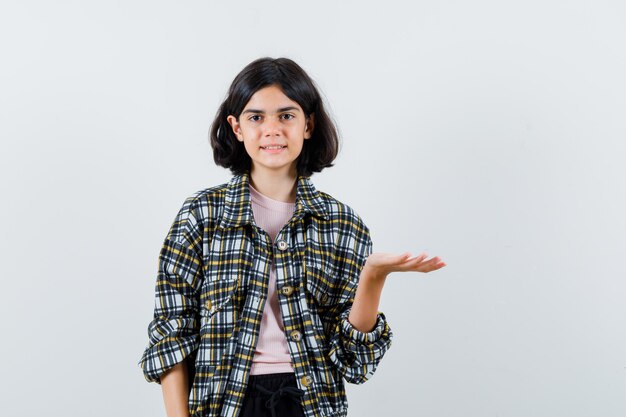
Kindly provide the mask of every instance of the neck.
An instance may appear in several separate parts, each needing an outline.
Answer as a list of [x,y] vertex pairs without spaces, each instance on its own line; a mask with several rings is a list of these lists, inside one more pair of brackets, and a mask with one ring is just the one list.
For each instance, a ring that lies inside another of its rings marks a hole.
[[279,172],[267,170],[257,169],[253,167],[250,172],[250,183],[260,193],[272,199],[284,202],[294,203],[296,198],[297,172],[294,170]]

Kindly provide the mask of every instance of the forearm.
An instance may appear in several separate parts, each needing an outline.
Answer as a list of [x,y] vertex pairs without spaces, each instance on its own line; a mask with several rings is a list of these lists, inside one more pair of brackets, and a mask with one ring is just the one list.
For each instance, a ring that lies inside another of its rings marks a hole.
[[161,376],[161,383],[166,412],[167,417],[189,417],[189,409],[188,402],[189,398],[188,381],[188,372],[185,360],[170,369]]
[[385,281],[386,276],[377,276],[369,268],[364,267],[361,272],[359,280],[359,284],[357,288],[354,301],[349,315],[348,320],[353,327],[362,332],[369,332],[373,330],[375,326],[377,317],[380,298]]

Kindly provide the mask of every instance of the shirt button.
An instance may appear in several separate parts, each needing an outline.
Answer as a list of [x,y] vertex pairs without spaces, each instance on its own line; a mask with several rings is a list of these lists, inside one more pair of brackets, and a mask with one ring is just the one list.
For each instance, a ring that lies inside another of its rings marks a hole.
[[287,249],[288,246],[287,242],[283,240],[279,240],[277,243],[278,249],[282,251],[286,249]]
[[303,376],[300,380],[301,384],[306,387],[310,386],[313,382],[313,381],[312,377],[308,376]]
[[281,289],[281,293],[286,296],[288,296],[292,294],[294,292],[294,288],[290,286],[283,286]]
[[205,303],[205,306],[207,310],[211,310],[212,308],[212,303],[210,299],[207,299]]
[[300,332],[296,330],[295,330],[290,333],[290,335],[291,339],[296,342],[300,341],[302,336]]

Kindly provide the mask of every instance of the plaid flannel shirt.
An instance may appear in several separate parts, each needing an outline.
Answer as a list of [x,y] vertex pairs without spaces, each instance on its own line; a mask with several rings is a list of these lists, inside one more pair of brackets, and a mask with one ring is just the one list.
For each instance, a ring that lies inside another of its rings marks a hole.
[[347,319],[352,305],[361,269],[373,248],[369,230],[354,210],[325,193],[316,190],[309,177],[298,176],[294,214],[279,232],[274,242],[254,221],[249,192],[249,172],[232,177],[229,182],[199,191],[187,198],[175,218],[160,250],[156,283],[154,316],[148,327],[149,342],[139,363],[147,381],[160,383],[160,375],[185,359],[188,366],[190,389],[188,405],[192,417],[238,416],[243,401],[267,295],[270,266],[274,261],[281,315],[298,386],[303,390],[302,405],[307,417],[346,416],[348,407],[344,381],[360,385],[373,375],[378,364],[391,345],[392,333],[383,313],[379,311],[374,329],[370,332],[362,332],[354,328]]

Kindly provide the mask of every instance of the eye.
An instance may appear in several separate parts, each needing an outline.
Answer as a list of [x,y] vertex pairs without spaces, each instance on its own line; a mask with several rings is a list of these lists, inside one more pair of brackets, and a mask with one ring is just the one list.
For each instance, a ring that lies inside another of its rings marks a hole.
[[253,115],[249,117],[249,120],[256,121],[258,121],[258,119],[253,119],[257,117],[261,118],[260,117],[260,115]]
[[289,113],[282,115],[285,116],[287,120],[290,120],[296,117],[292,114],[287,114]]

